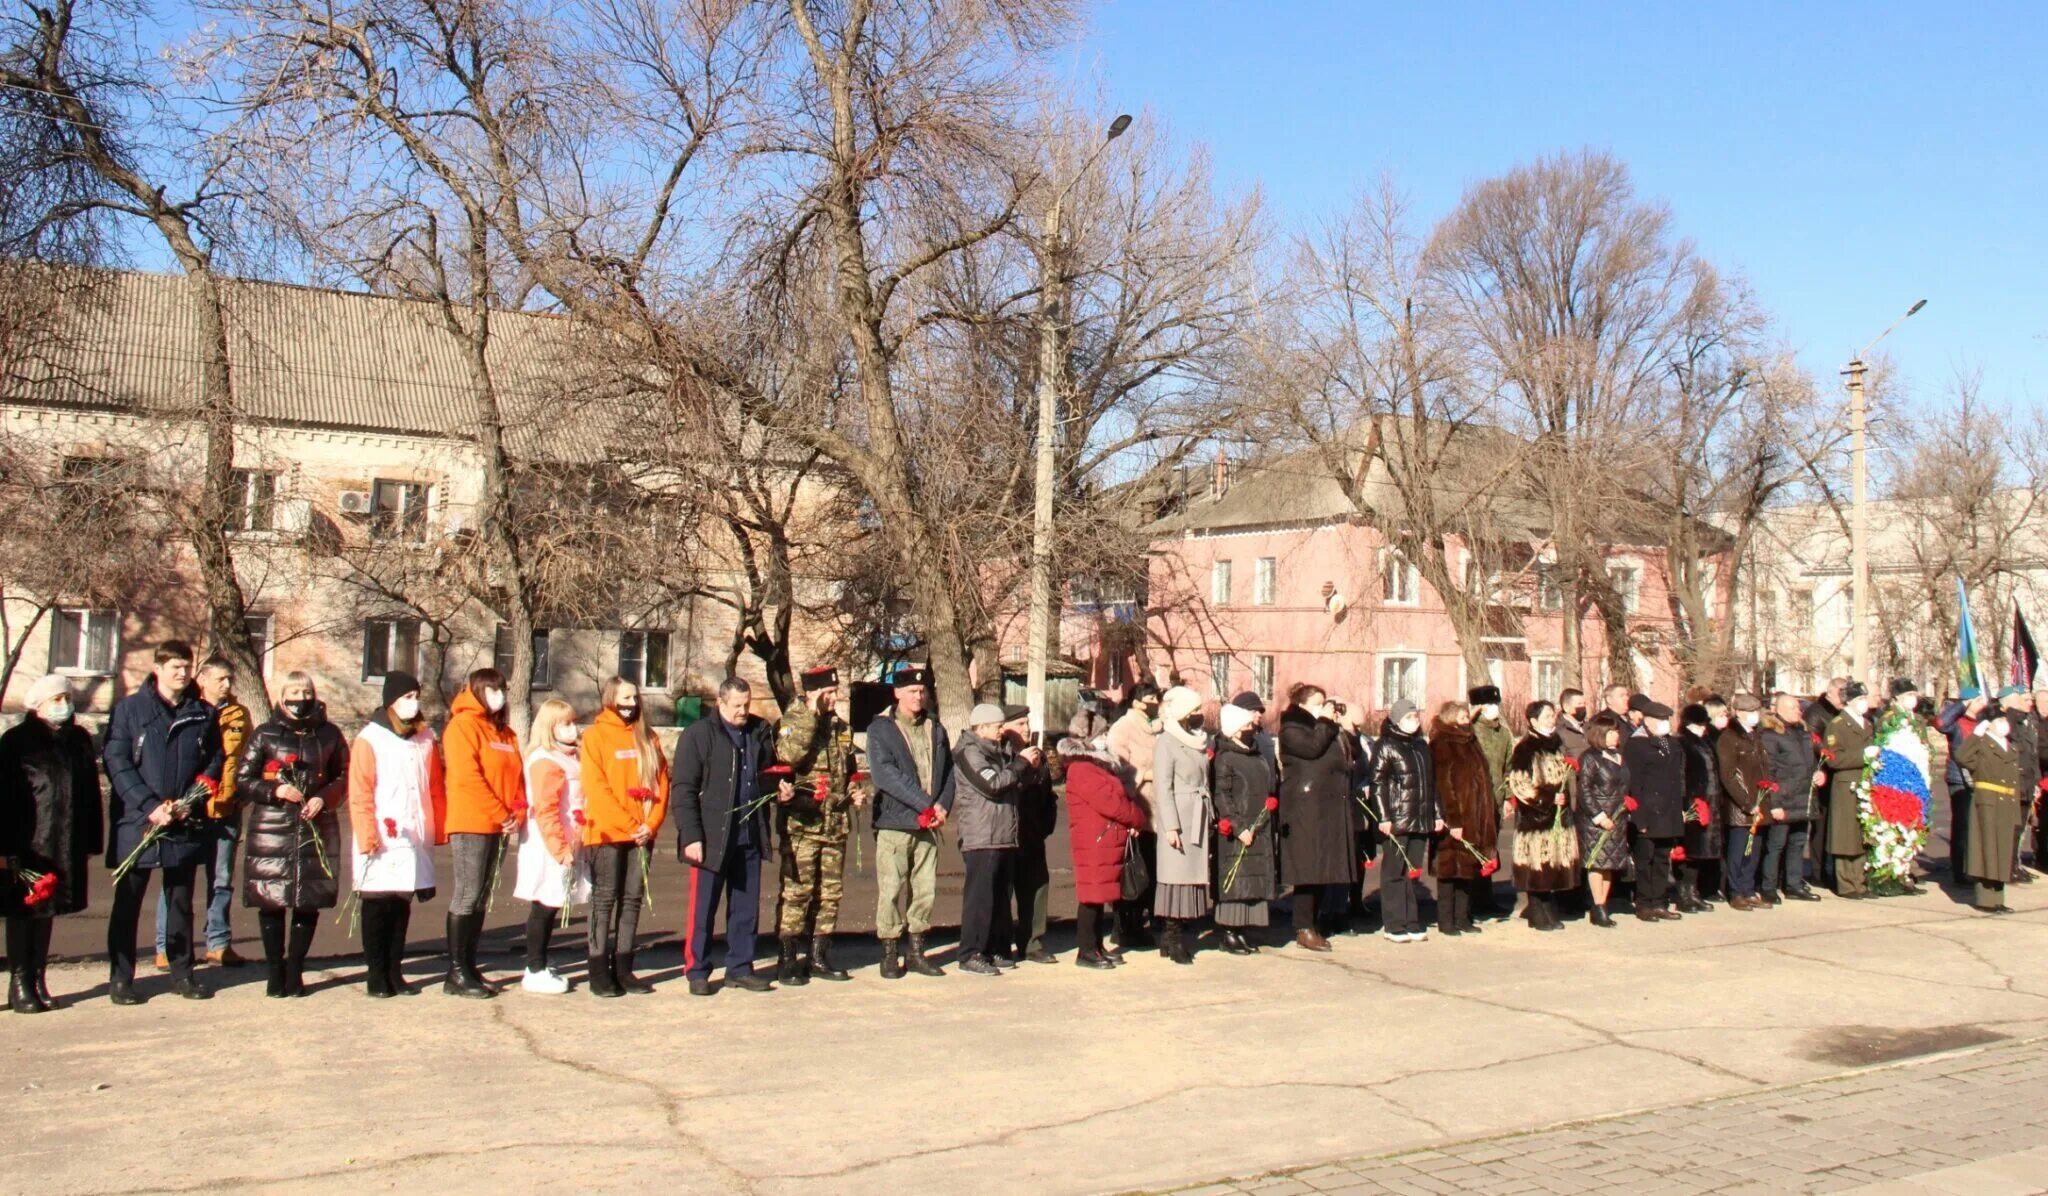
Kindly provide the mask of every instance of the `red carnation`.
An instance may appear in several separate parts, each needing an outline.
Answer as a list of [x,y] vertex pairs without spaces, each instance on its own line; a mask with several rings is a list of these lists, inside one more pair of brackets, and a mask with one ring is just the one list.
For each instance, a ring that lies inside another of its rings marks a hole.
[[204,786],[209,793],[217,795],[220,783],[217,779],[207,775],[202,774],[195,779],[197,784]]
[[1835,763],[1837,758],[1835,753],[1831,750],[1826,749],[1822,749],[1820,754],[1823,759],[1830,764]]
[[775,764],[762,770],[762,775],[769,777],[783,778],[793,776],[793,771],[789,765],[783,764]]
[[1632,812],[1639,810],[1640,806],[1638,800],[1633,796],[1626,796],[1624,800],[1624,806],[1627,811]]
[[628,797],[633,800],[644,802],[652,801],[655,795],[651,789],[643,787],[633,787],[628,790]]
[[1695,800],[1694,805],[1698,822],[1704,826],[1710,822],[1710,805],[1704,797]]
[[282,767],[279,761],[273,760],[265,765],[263,772],[264,780],[276,780],[280,774]]
[[1411,880],[1416,880],[1421,878],[1422,872],[1420,868],[1411,867],[1407,873],[1407,879]]
[[395,837],[398,833],[398,826],[394,818],[387,817],[383,821],[387,835]]
[[1232,836],[1234,832],[1234,827],[1232,821],[1227,817],[1218,820],[1218,831],[1221,836],[1227,838]]
[[293,752],[281,753],[279,759],[283,766],[288,767],[295,765],[299,759],[298,753]]
[[1581,763],[1578,759],[1570,757],[1564,757],[1564,763],[1571,771],[1578,772],[1581,768]]
[[1779,791],[1780,787],[1773,781],[1766,779],[1758,782],[1757,787],[1758,791],[1762,793],[1774,793]]
[[1278,811],[1279,803],[1276,796],[1270,796],[1265,799],[1264,808],[1269,813]]
[[35,879],[25,897],[25,904],[31,907],[45,903],[55,895],[58,879],[54,872],[44,872]]
[[1498,871],[1499,867],[1499,863],[1498,859],[1489,859],[1482,864],[1480,868],[1480,875],[1483,877],[1490,877]]
[[1675,863],[1682,863],[1686,861],[1687,857],[1685,849],[1681,846],[1677,846],[1672,849],[1670,860]]
[[850,774],[849,781],[852,784],[859,784],[864,783],[869,780],[869,773],[864,770],[856,770]]
[[1364,866],[1368,871],[1377,867],[1377,860],[1368,858],[1362,861]]
[[572,820],[576,826],[581,827],[586,826],[586,817],[584,811],[579,809],[572,812]]
[[919,829],[930,830],[936,823],[936,816],[937,806],[927,808],[920,812],[917,820]]

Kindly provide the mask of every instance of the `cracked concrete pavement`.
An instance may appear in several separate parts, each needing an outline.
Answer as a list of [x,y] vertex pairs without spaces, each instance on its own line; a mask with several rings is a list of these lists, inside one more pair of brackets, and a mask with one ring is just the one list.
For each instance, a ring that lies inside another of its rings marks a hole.
[[[208,973],[227,988],[203,1005],[160,995],[137,1010],[109,1006],[99,962],[53,971],[54,989],[95,994],[36,1020],[0,1013],[0,1116],[12,1131],[0,1152],[0,1189],[44,1194],[146,1191],[518,1191],[557,1183],[591,1191],[629,1191],[657,1182],[685,1192],[1089,1192],[1163,1188],[1809,1082],[1902,1054],[2048,1032],[2048,885],[2011,889],[2018,916],[1985,918],[1943,896],[1825,903],[1600,932],[1578,922],[1554,936],[1493,922],[1480,937],[1406,945],[1348,936],[1326,957],[1288,948],[1242,959],[1206,952],[1188,969],[1146,955],[1113,974],[1032,965],[998,980],[962,975],[884,983],[868,965],[848,984],[692,999],[670,969],[657,995],[615,1001],[509,993],[489,1004],[422,995],[380,1003],[362,997],[357,960],[331,959],[308,1000],[265,1000],[258,969]],[[413,980],[425,981],[436,960],[414,959]]]

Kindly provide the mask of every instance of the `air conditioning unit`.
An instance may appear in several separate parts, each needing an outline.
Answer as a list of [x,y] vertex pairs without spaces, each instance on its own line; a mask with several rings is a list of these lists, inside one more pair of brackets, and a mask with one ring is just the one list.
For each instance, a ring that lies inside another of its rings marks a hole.
[[341,513],[353,515],[365,515],[370,513],[372,504],[371,492],[364,490],[342,490],[338,496],[338,506]]

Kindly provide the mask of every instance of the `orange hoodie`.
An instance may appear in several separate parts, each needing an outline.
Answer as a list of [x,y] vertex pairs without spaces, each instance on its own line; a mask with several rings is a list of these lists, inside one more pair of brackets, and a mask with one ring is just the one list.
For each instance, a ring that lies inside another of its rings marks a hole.
[[526,807],[523,761],[515,732],[498,727],[472,693],[465,689],[456,697],[442,739],[447,811],[443,833],[500,834],[506,821],[525,817]]
[[656,781],[652,789],[652,813],[644,813],[642,802],[630,796],[630,791],[642,786],[639,755],[632,728],[611,709],[602,709],[581,739],[580,768],[586,818],[584,845],[630,843],[643,822],[658,834],[664,822],[668,803],[669,771],[665,759],[661,759],[658,741],[654,746],[658,761]]

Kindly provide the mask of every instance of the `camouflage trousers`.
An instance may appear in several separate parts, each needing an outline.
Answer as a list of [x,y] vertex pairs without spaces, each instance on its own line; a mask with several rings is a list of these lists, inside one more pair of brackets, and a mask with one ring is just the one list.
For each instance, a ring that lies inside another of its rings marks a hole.
[[842,896],[847,832],[842,829],[837,835],[811,834],[793,828],[783,836],[778,934],[789,939],[811,933],[825,935],[833,933]]

